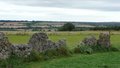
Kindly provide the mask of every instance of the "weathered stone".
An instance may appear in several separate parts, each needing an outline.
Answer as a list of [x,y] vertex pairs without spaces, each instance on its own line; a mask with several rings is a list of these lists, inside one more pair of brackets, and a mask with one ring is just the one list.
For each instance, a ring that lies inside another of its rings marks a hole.
[[63,40],[59,40],[56,44],[59,46],[57,46],[58,48],[61,47],[66,47],[66,40],[65,39],[61,39]]
[[37,33],[33,34],[33,35],[29,41],[29,43],[28,43],[34,50],[39,51],[41,52],[43,48],[42,48],[47,42],[48,37],[47,34],[43,33]]
[[0,32],[0,59],[5,59],[9,57],[11,52],[11,48],[10,50],[11,44],[8,40],[8,38],[3,34],[5,33]]
[[93,36],[89,36],[85,38],[81,43],[81,45],[93,46],[97,45],[97,39]]
[[111,43],[110,42],[110,33],[108,32],[104,33],[100,33],[98,41],[98,45],[100,45],[106,47],[110,47]]
[[32,50],[32,48],[28,45],[23,44],[19,44],[17,45],[13,45],[11,49],[12,49],[12,54],[17,55],[19,57],[27,57],[29,54],[30,56],[30,54]]
[[47,50],[59,48],[59,47],[66,46],[66,41],[64,40],[59,40],[58,42],[54,42],[50,40],[48,40],[48,38],[47,34],[43,33],[35,33],[31,38],[28,44],[34,49],[32,50],[35,50],[39,52],[43,52]]

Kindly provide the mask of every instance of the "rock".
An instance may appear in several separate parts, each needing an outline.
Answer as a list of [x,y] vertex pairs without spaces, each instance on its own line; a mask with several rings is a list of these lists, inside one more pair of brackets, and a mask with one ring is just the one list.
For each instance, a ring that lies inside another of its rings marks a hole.
[[32,48],[28,45],[23,44],[19,44],[17,45],[13,45],[12,48],[12,54],[17,55],[19,57],[25,57],[29,56],[32,50]]
[[30,39],[28,44],[35,50],[41,52],[42,51],[44,46],[47,42],[48,37],[47,34],[43,33],[37,33],[33,34],[33,35]]
[[5,59],[9,57],[11,52],[11,49],[10,48],[12,44],[8,41],[8,39],[5,35],[4,33],[0,32],[0,59]]
[[108,32],[104,33],[100,33],[99,38],[97,42],[98,42],[98,45],[106,47],[110,47],[111,43],[110,42],[110,33]]
[[31,46],[33,50],[40,52],[43,52],[51,49],[55,49],[63,46],[66,46],[66,41],[64,40],[59,40],[58,42],[54,42],[50,40],[48,40],[48,38],[47,34],[43,33],[37,33],[33,34],[33,35],[29,41],[30,42],[27,44]]
[[81,43],[81,45],[93,46],[97,45],[97,39],[93,36],[89,36],[85,38]]
[[59,40],[56,44],[57,48],[62,47],[66,47],[66,40],[64,38],[63,40]]

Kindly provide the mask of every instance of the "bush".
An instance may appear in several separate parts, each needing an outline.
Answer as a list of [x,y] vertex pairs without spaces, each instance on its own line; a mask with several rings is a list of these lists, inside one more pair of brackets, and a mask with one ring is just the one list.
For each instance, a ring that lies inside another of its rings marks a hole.
[[23,64],[23,59],[18,57],[19,56],[11,55],[10,58],[5,59],[7,60],[1,60],[0,63],[0,68],[17,68],[15,67],[19,68],[23,68],[24,67]]
[[110,51],[119,51],[119,49],[115,47],[110,47]]
[[91,46],[83,44],[79,44],[75,49],[74,47],[74,52],[77,53],[85,53],[90,54],[94,52],[105,52],[114,51],[118,51],[120,50],[114,47],[107,47],[99,45],[91,45]]
[[71,54],[69,50],[65,47],[60,47],[60,48],[48,50],[42,53],[44,55],[44,59],[47,60],[48,59],[52,59],[56,57],[66,56],[70,56]]
[[25,57],[25,61],[29,62],[34,61],[41,61],[51,59],[58,57],[65,56],[70,56],[71,54],[69,50],[65,47],[61,47],[56,49],[51,49],[41,53],[34,51],[32,51],[30,55],[26,58]]
[[61,28],[60,26],[59,31],[71,31],[75,29],[75,25],[74,25],[71,23],[68,23],[64,24]]
[[26,58],[24,60],[28,62],[35,61],[45,60],[43,59],[43,55],[40,54],[40,53],[33,50],[32,52],[31,50],[31,54]]
[[118,51],[120,50],[114,47],[107,47],[109,48],[105,47],[98,45],[97,45],[95,46],[90,47],[92,48],[94,52],[103,52],[114,51]]
[[71,54],[69,50],[65,47],[61,47],[57,49],[57,51],[60,57],[61,56],[70,56]]
[[77,45],[79,46],[75,48],[74,51],[76,53],[85,53],[89,54],[93,53],[93,49],[89,46],[83,45]]

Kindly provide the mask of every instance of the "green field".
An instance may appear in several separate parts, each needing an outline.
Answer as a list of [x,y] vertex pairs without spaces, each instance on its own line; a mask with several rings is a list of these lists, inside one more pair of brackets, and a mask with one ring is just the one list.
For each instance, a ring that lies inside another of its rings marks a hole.
[[[75,54],[70,57],[66,57],[58,58],[54,59],[41,62],[34,62],[23,64],[23,68],[120,68],[120,52],[107,52],[105,53],[98,53],[90,55],[79,54]],[[87,36],[92,34],[93,35],[97,37],[100,32],[75,32],[71,33],[67,32],[62,32],[58,33],[47,33],[49,37],[49,39],[50,39],[54,41],[56,41],[60,39],[66,39],[67,41],[67,46],[71,49],[73,49],[81,40]],[[27,44],[27,41],[28,43],[30,36],[31,38],[31,34],[27,35],[21,35],[9,34],[7,35],[11,43],[16,44]],[[113,32],[111,36],[111,42],[114,47],[116,47],[120,49],[120,34],[119,34],[120,32]]]
[[[97,38],[100,32],[98,31],[93,32],[87,31],[85,32],[66,32],[52,33],[47,33],[49,37],[49,39],[50,39],[56,42],[57,41],[61,39],[66,39],[68,47],[71,48],[75,47],[78,43],[86,37],[92,35],[96,36]],[[33,33],[31,33],[27,35],[21,35],[11,34],[7,35],[11,43],[16,44],[27,44],[30,38]],[[111,38],[111,42],[113,46],[120,47],[120,32],[112,32]]]

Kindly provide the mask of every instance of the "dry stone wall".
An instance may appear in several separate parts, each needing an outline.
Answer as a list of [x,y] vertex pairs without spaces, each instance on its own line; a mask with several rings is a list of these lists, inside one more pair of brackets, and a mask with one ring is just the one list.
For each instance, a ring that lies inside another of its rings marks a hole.
[[[8,38],[3,34],[5,33],[0,32],[0,59],[5,59],[9,57],[10,55],[14,54],[21,57],[27,57],[29,54],[30,56],[30,54],[32,50],[36,50],[38,52],[42,52],[52,49],[56,49],[62,47],[66,47],[66,40],[59,40],[56,42],[54,42],[50,40],[49,39],[46,33],[37,33],[33,34],[33,35],[30,39],[28,43],[28,44],[25,45],[25,44],[12,45],[8,40]],[[102,33],[99,35],[99,39],[97,40],[94,36],[90,36],[86,38],[82,41],[82,44],[90,46],[97,45],[108,47],[110,47],[110,34],[108,33]]]

